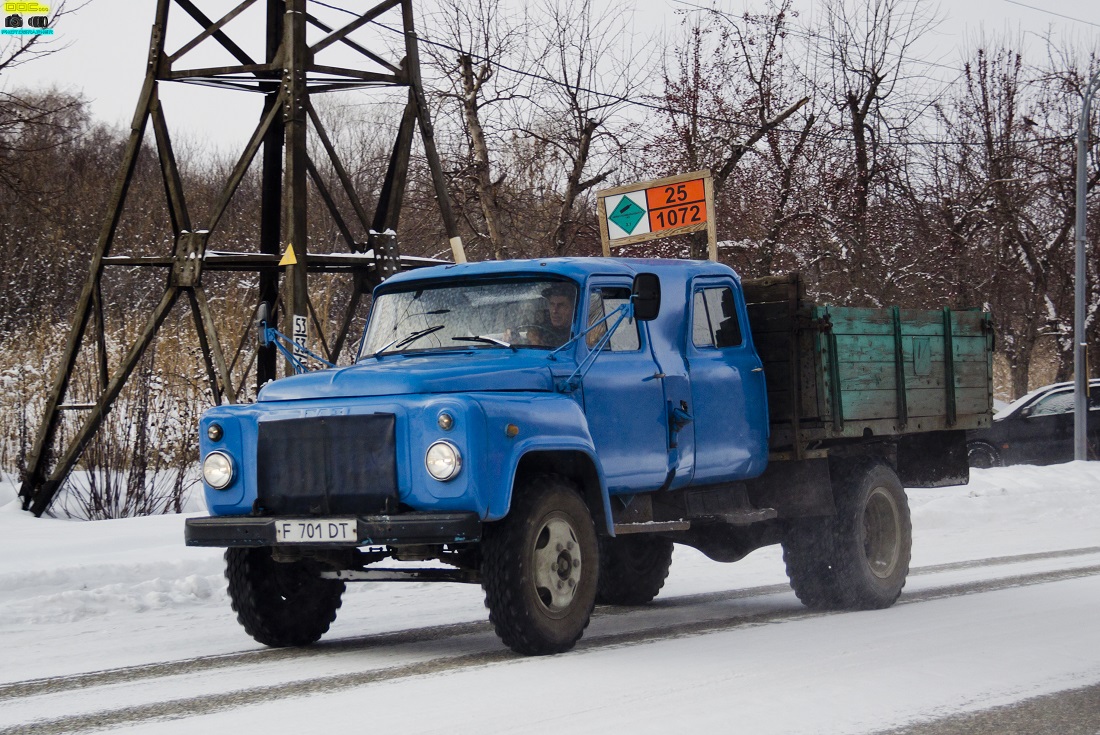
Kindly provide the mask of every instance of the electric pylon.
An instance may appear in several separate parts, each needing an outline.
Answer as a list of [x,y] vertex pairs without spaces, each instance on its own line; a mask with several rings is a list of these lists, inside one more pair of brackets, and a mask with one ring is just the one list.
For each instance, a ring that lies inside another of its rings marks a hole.
[[[330,362],[340,353],[363,293],[397,270],[422,264],[425,260],[399,256],[394,234],[398,227],[415,129],[419,129],[443,223],[456,262],[465,260],[451,207],[422,88],[412,0],[387,0],[359,13],[341,28],[332,28],[310,13],[307,0],[244,0],[215,22],[189,0],[158,0],[144,79],[128,141],[62,357],[25,470],[20,492],[24,509],[42,515],[98,430],[167,316],[182,296],[190,306],[213,400],[235,402],[241,386],[235,386],[201,276],[207,271],[257,271],[259,300],[280,311],[273,318],[300,348],[309,343],[312,312],[307,273],[345,272],[354,278],[353,294],[332,346],[321,344]],[[161,83],[188,82],[261,94],[264,102],[260,120],[226,182],[217,203],[202,223],[192,218],[159,96]],[[407,99],[373,216],[369,216],[311,100],[312,95],[373,87],[408,87]],[[152,125],[173,234],[173,252],[158,256],[112,254],[112,244],[130,190],[143,138]],[[169,271],[164,293],[120,363],[110,371],[105,341],[101,281],[110,266],[158,268]],[[262,150],[260,238],[253,252],[228,253],[208,251],[207,246],[250,166]],[[307,186],[310,179],[347,246],[348,254],[310,254],[307,245]],[[264,59],[254,59],[225,31],[228,24],[256,3],[266,3],[266,51]],[[100,390],[92,403],[64,403],[81,349],[94,349]],[[390,18],[403,36],[403,59],[368,47],[354,36],[357,29]],[[307,148],[308,131],[313,131],[355,216],[351,225],[344,219]],[[201,31],[172,53],[165,50],[169,20],[180,10],[199,24]],[[196,48],[217,43],[238,62],[224,67],[188,68],[185,61]],[[274,345],[257,352],[256,377],[258,386],[276,377],[278,362]],[[85,412],[72,439],[56,447],[60,417],[65,409]],[[324,63],[337,47],[354,52],[358,66]],[[307,44],[307,27],[318,29],[320,39]],[[247,340],[251,324],[244,329],[239,345]]]

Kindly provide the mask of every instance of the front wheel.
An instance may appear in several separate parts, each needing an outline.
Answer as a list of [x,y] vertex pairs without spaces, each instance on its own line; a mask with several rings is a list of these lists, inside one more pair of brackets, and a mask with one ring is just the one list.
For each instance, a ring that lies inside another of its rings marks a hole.
[[482,583],[491,623],[503,642],[516,652],[529,655],[553,654],[571,649],[587,627],[595,602],[599,561],[597,538],[590,512],[572,484],[555,475],[541,475],[519,488],[505,519],[486,525],[482,542]]
[[238,621],[255,640],[265,645],[276,647],[302,646],[314,643],[328,630],[340,606],[345,584],[341,581],[323,579],[315,566],[306,561],[276,562],[269,547],[254,548],[229,548],[225,553],[228,588],[233,610],[238,613]]

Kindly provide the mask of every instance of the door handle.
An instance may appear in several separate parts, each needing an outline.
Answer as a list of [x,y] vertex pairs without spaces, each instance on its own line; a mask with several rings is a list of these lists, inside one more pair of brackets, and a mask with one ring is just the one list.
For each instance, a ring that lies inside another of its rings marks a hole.
[[758,372],[763,372],[765,368],[761,367],[755,367],[757,368],[753,368],[751,372],[757,373]]

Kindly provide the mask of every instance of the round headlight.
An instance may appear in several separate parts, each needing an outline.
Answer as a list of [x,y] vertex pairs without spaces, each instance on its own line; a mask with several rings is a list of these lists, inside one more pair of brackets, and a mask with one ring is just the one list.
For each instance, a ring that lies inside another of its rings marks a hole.
[[439,441],[429,447],[426,454],[425,463],[428,473],[437,480],[446,481],[454,478],[459,472],[461,468],[461,457],[457,448],[449,442]]
[[218,490],[226,488],[233,481],[233,463],[229,456],[222,452],[212,452],[204,459],[202,467],[203,477],[206,483],[213,488]]
[[224,432],[221,426],[216,423],[211,423],[207,429],[207,436],[212,441],[219,441],[222,437]]

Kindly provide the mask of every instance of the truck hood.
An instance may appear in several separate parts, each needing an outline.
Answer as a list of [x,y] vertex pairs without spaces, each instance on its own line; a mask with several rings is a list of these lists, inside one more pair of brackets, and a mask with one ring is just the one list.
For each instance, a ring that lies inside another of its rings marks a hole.
[[412,394],[491,391],[554,391],[554,383],[550,366],[561,364],[549,362],[546,351],[523,350],[514,353],[509,350],[494,349],[412,355],[390,355],[379,359],[367,358],[352,366],[290,376],[267,384],[258,395],[258,401],[282,401],[317,398],[384,396]]

